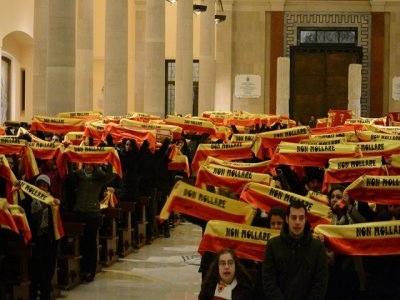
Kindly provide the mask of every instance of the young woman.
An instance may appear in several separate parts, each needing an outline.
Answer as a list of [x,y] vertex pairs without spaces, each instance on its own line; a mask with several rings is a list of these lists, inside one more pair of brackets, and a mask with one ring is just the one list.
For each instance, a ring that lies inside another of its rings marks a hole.
[[204,278],[199,296],[199,300],[230,300],[253,299],[253,286],[252,281],[246,270],[240,263],[233,249],[222,249],[217,255],[214,261],[211,265],[205,279]]

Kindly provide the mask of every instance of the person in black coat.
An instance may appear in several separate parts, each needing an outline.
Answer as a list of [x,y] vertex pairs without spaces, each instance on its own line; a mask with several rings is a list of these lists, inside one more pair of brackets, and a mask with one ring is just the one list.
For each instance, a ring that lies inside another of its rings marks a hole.
[[272,299],[276,300],[283,299],[299,300],[306,299],[324,299],[326,292],[328,277],[328,267],[326,254],[324,245],[321,241],[313,238],[307,218],[307,212],[303,203],[299,201],[293,201],[289,206],[286,213],[285,223],[279,236],[268,241],[263,262],[263,286],[266,299]]
[[238,300],[253,299],[254,295],[252,281],[250,276],[239,261],[233,249],[223,249],[217,254],[215,259],[211,265],[205,278],[202,283],[201,290],[199,296],[199,300],[227,299]]

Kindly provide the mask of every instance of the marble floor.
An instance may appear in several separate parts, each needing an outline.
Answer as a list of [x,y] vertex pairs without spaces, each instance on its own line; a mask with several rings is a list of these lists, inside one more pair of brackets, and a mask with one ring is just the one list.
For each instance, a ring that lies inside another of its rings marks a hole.
[[82,284],[69,291],[62,291],[61,299],[82,300],[89,299],[93,300],[98,299],[135,299],[158,300],[191,300],[198,299],[198,294],[200,290],[201,276],[198,272],[200,257],[197,250],[201,237],[201,227],[189,223],[182,223],[171,229],[171,238],[160,237],[151,244],[143,247],[137,252],[120,259],[116,263],[97,274],[93,282]]

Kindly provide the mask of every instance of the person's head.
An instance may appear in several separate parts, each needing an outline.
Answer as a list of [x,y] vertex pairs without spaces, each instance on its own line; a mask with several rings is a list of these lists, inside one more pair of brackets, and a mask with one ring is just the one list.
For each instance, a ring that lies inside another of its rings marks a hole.
[[36,178],[35,183],[36,186],[43,191],[47,192],[51,192],[50,191],[51,182],[49,176],[45,175],[46,174],[41,174]]
[[268,214],[268,228],[279,230],[282,228],[285,220],[285,213],[284,209],[278,206],[275,206],[271,208]]
[[328,193],[328,200],[331,208],[334,213],[344,209],[347,205],[343,207],[342,204],[343,203],[342,200],[345,201],[343,195],[343,193],[345,189],[342,185],[335,185],[333,186],[332,186]]
[[316,192],[321,192],[322,184],[323,180],[324,172],[319,169],[320,168],[311,167],[307,167],[306,169],[305,167],[306,177],[306,188],[309,190]]
[[289,191],[291,190],[289,185],[284,175],[280,169],[277,169],[277,174],[273,176],[273,178],[275,185],[276,188],[284,190]]
[[232,282],[236,275],[236,267],[238,260],[238,259],[234,251],[230,249],[226,249],[222,250],[217,254],[218,268],[219,277],[224,283],[229,284]]
[[305,205],[300,201],[296,200],[291,203],[287,209],[286,216],[286,222],[288,225],[289,235],[297,239],[297,238],[301,238],[303,236],[306,223],[307,219],[307,211]]
[[123,150],[127,152],[129,152],[133,150],[137,150],[137,144],[136,140],[132,139],[126,139],[124,142],[124,148]]
[[84,166],[84,171],[86,175],[91,175],[94,171],[94,164],[90,163],[85,163]]
[[55,143],[59,143],[61,142],[61,138],[60,135],[56,134],[55,133],[52,137],[52,142]]
[[14,169],[15,165],[15,157],[12,155],[6,155],[6,158],[8,162],[10,169]]
[[400,205],[388,205],[388,209],[391,214],[395,219],[399,219],[400,217]]

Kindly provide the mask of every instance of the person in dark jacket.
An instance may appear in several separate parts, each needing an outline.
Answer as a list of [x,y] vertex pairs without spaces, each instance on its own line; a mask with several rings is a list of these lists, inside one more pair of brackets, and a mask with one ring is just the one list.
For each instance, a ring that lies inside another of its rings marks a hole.
[[81,251],[82,256],[81,263],[81,271],[82,279],[87,282],[93,281],[96,273],[97,265],[97,234],[100,223],[100,211],[99,196],[103,186],[112,181],[115,176],[112,172],[112,165],[107,165],[106,173],[101,169],[99,165],[86,163],[83,168],[69,173],[68,177],[75,188],[76,198],[73,210],[76,215],[77,219],[85,224],[83,238],[82,236]]
[[250,276],[239,261],[233,249],[223,249],[217,254],[215,259],[211,265],[205,278],[202,283],[201,290],[199,296],[199,300],[227,299],[238,300],[253,299],[254,295],[252,281]]
[[293,201],[289,206],[286,213],[285,223],[279,236],[268,241],[263,262],[263,286],[266,299],[282,300],[287,299],[293,300],[314,299],[318,300],[324,299],[326,291],[328,278],[328,267],[326,254],[324,245],[321,241],[313,238],[307,218],[307,210],[303,203],[299,201]]

